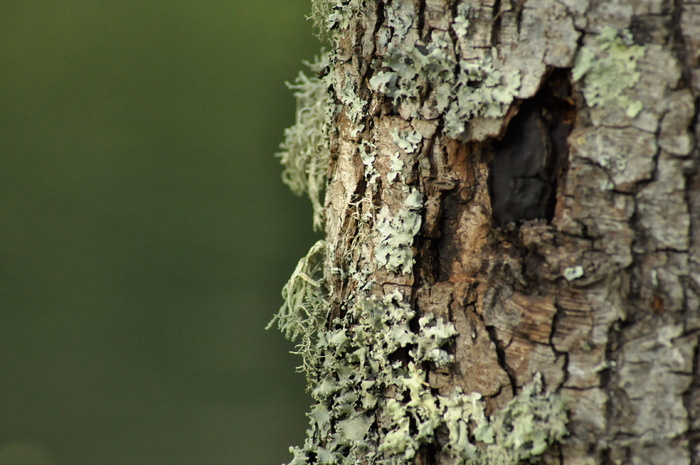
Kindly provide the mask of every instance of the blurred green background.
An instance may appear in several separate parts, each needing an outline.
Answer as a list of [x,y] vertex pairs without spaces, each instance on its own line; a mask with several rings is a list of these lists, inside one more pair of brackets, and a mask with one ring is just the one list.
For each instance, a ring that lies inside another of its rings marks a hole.
[[310,9],[310,0],[271,0],[264,2],[196,0],[2,0],[0,12],[0,465],[169,465],[278,464],[291,460],[287,447],[303,443],[308,403],[303,376],[293,370],[300,363],[280,334],[263,328],[281,304],[280,290],[298,260],[313,242],[309,201],[294,197],[280,179],[281,167],[273,154],[294,117],[294,98],[285,85],[320,48],[305,17]]

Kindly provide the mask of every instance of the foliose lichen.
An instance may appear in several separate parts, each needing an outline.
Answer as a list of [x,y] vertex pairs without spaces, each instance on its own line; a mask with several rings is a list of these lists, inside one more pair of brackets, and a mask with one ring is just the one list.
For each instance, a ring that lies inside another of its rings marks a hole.
[[[315,402],[308,415],[310,421],[305,445],[290,449],[294,456],[289,465],[334,464],[353,465],[359,463],[393,465],[410,465],[421,447],[429,445],[454,458],[455,464],[476,465],[514,465],[542,454],[553,443],[566,435],[566,410],[558,397],[543,390],[541,377],[537,375],[507,406],[491,417],[485,416],[485,405],[478,393],[465,394],[457,387],[449,397],[436,394],[426,382],[425,366],[444,367],[451,363],[452,357],[444,347],[457,335],[453,325],[431,315],[418,316],[408,303],[407,296],[397,290],[385,296],[364,292],[358,296],[345,315],[333,320],[329,327],[320,330],[314,339],[314,347],[305,353],[312,356],[306,362],[310,390]],[[418,331],[411,329],[416,318]]]
[[[449,366],[453,359],[446,347],[458,335],[454,325],[431,314],[419,315],[410,304],[410,295],[400,288],[383,294],[370,281],[359,287],[354,296],[345,302],[345,310],[331,321],[323,265],[326,243],[320,240],[300,262],[283,292],[285,303],[270,325],[276,323],[289,339],[297,342],[297,352],[302,356],[311,394],[315,402],[308,415],[310,421],[305,445],[290,449],[294,456],[289,465],[355,464],[410,465],[422,447],[429,446],[453,458],[455,464],[474,465],[514,465],[538,456],[566,434],[567,412],[558,396],[545,392],[539,375],[502,409],[489,418],[485,413],[485,405],[479,393],[464,394],[458,387],[448,396],[437,394],[427,382],[427,368],[436,369]],[[388,257],[403,257],[412,264],[412,248],[405,246],[415,239],[411,230],[402,242],[387,241]],[[422,204],[422,195],[406,185],[406,212],[416,213]],[[411,272],[401,264],[397,271]],[[400,213],[388,221],[402,217]]]
[[[443,115],[445,123],[445,132],[449,137],[459,139],[466,134],[466,122],[473,117],[499,118],[503,116],[516,95],[521,83],[520,73],[515,73],[505,76],[493,66],[494,51],[485,54],[483,58],[477,61],[458,59],[448,52],[448,44],[440,34],[433,34],[433,39],[428,45],[406,50],[395,48],[390,50],[389,56],[381,65],[386,69],[376,73],[370,80],[370,87],[390,97],[396,105],[406,104],[412,108],[414,117],[419,116],[421,96],[430,91],[424,106],[428,111]],[[460,23],[455,23],[458,31],[466,30],[467,19],[463,17]]]
[[312,0],[312,10],[309,18],[313,20],[317,35],[319,39],[333,41],[337,35],[348,28],[352,14],[359,10],[361,0]]
[[283,150],[277,154],[285,168],[282,175],[283,180],[296,195],[308,194],[313,210],[313,225],[315,230],[321,229],[323,222],[323,196],[326,180],[326,173],[329,156],[329,127],[334,108],[331,98],[328,92],[329,83],[327,77],[319,78],[318,74],[329,66],[329,53],[323,52],[314,61],[306,63],[312,73],[309,77],[301,71],[294,83],[286,84],[292,89],[297,90],[294,94],[297,100],[295,124],[284,131],[284,140],[279,147]]
[[411,187],[405,201],[404,207],[394,215],[386,208],[381,210],[377,216],[378,223],[375,250],[375,261],[380,265],[392,271],[402,273],[409,273],[413,270],[414,258],[412,247],[414,240],[420,229],[422,222],[421,210],[423,206],[423,195],[417,190]]
[[418,147],[419,143],[423,140],[421,134],[417,131],[407,131],[397,130],[392,133],[392,138],[395,144],[402,149],[408,153],[414,153]]
[[582,47],[576,57],[572,75],[575,82],[583,79],[583,95],[590,107],[601,106],[624,108],[628,117],[633,118],[643,109],[642,101],[631,99],[625,91],[634,87],[639,80],[640,73],[637,69],[637,63],[645,54],[644,47],[634,44],[631,34],[627,31],[619,31],[609,26],[605,26],[599,35]]

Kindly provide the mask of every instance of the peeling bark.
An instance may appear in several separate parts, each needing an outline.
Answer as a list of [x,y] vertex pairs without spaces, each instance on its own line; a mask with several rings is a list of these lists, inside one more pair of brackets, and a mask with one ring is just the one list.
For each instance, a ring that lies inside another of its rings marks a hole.
[[[568,435],[540,456],[548,464],[700,464],[700,362],[697,355],[700,324],[700,197],[698,96],[700,92],[700,5],[680,0],[592,0],[454,1],[447,0],[337,1],[336,39],[328,83],[338,109],[332,123],[325,215],[326,241],[325,275],[330,329],[354,308],[359,297],[400,295],[416,315],[410,329],[420,338],[419,317],[428,315],[453,324],[456,334],[444,348],[454,359],[444,366],[424,360],[419,374],[433,396],[450,397],[456,388],[481,395],[487,417],[501,411],[539,375],[546,390],[561,396],[568,407]],[[453,453],[438,427],[412,456],[394,460],[389,453],[363,456],[365,463],[475,463]],[[369,420],[366,432],[381,443],[387,430],[380,407],[356,408]],[[292,463],[343,463],[335,455],[326,461],[308,454]],[[403,364],[415,362],[408,345],[393,354]],[[388,244],[394,248],[390,259],[378,252]],[[385,399],[401,399],[397,393],[384,390]],[[453,98],[459,92],[459,99],[473,99],[468,107]],[[462,76],[459,65],[474,64]],[[517,75],[517,87],[507,82]]]

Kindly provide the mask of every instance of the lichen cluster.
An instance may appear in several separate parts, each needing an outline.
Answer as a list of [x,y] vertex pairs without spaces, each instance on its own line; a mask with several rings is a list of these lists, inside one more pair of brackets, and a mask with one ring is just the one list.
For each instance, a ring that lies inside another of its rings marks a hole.
[[[308,415],[310,424],[304,446],[291,448],[294,457],[289,465],[355,464],[410,465],[421,451],[430,450],[460,465],[514,465],[542,454],[549,445],[565,436],[566,412],[557,396],[544,392],[539,375],[504,408],[488,418],[480,393],[463,393],[458,387],[447,395],[428,385],[428,371],[448,368],[454,357],[450,352],[458,332],[452,323],[428,314],[419,314],[411,304],[410,289],[375,282],[371,273],[352,264],[342,271],[324,265],[325,241],[319,241],[299,263],[283,292],[284,304],[273,321],[289,339],[296,342],[314,403]],[[425,108],[423,101],[445,121],[445,134],[456,139],[465,135],[465,121],[474,116],[501,117],[520,84],[519,74],[505,78],[494,67],[489,55],[477,62],[455,59],[441,35],[427,45],[408,50],[392,45],[389,58],[374,65],[370,87],[394,100],[395,105],[414,105],[417,118]],[[391,188],[395,204],[370,207],[356,217],[358,241],[349,242],[373,251],[371,259],[379,267],[400,275],[412,273],[415,261],[414,244],[423,221],[424,197],[417,187],[406,182],[407,157],[416,157],[424,137],[417,131],[410,129],[391,132],[395,150],[386,166],[377,152],[377,141],[361,134],[358,145],[367,191],[377,190],[380,177],[382,188]],[[300,76],[294,85],[299,106],[296,125],[287,130],[282,155],[287,183],[298,193],[308,192],[314,206],[314,223],[318,228],[323,217],[321,197],[329,155],[328,132],[337,113],[326,91],[328,87],[353,126],[351,138],[362,132],[367,102],[357,95],[357,84],[350,75],[335,71],[332,57],[326,55],[311,65],[313,72],[329,66],[331,70],[322,78]],[[330,32],[346,30],[354,13],[360,9],[361,0],[314,0],[313,14],[319,28]],[[338,309],[330,310],[327,270],[354,282],[355,292]],[[405,34],[413,21],[396,1],[387,6],[386,17],[396,35]],[[466,34],[469,28],[466,3],[459,4],[453,28],[457,34]],[[373,202],[369,197],[357,201]]]
[[358,297],[352,308],[343,317],[335,319],[327,329],[318,334],[312,360],[307,361],[311,393],[316,402],[309,414],[310,426],[305,446],[293,449],[293,465],[310,464],[404,463],[413,457],[420,445],[432,442],[435,430],[441,424],[442,412],[424,378],[423,364],[428,362],[442,367],[450,362],[451,356],[441,348],[456,334],[452,326],[430,316],[418,317],[418,326],[424,334],[415,333],[410,326],[417,314],[405,303],[406,297],[398,291],[386,296],[367,294]]
[[486,417],[479,393],[464,394],[458,387],[451,396],[440,396],[427,384],[425,367],[443,368],[451,363],[452,355],[444,348],[457,334],[452,324],[430,315],[418,316],[400,290],[381,296],[368,292],[361,293],[346,314],[326,324],[327,313],[322,282],[314,277],[315,266],[325,244],[319,241],[300,263],[285,290],[285,304],[275,320],[285,334],[298,343],[312,396],[316,402],[309,413],[310,425],[304,446],[291,448],[294,457],[289,465],[332,464],[410,464],[421,447],[432,445],[455,459],[455,463],[474,465],[513,465],[543,453],[550,444],[566,434],[566,414],[559,398],[543,391],[539,376],[505,407],[490,418]]
[[[520,74],[516,72],[506,76],[494,68],[492,53],[486,54],[481,60],[471,61],[455,58],[450,52],[451,44],[444,39],[444,34],[434,32],[432,41],[424,47],[416,47],[409,50],[397,49],[390,50],[389,58],[382,63],[384,69],[371,78],[370,85],[373,89],[390,97],[396,105],[406,104],[411,108],[412,117],[424,116],[434,114],[443,115],[445,123],[445,132],[448,137],[458,139],[465,135],[465,122],[475,117],[497,118],[503,116],[516,95],[521,83]],[[458,16],[455,23],[457,30],[466,30],[466,18]],[[422,98],[428,92],[427,98]]]
[[602,106],[611,106],[625,109],[628,117],[633,118],[641,111],[643,106],[641,101],[632,99],[626,94],[626,90],[632,88],[639,80],[641,74],[637,69],[637,63],[644,55],[645,51],[644,47],[634,44],[631,35],[628,31],[619,31],[607,25],[595,39],[588,42],[578,53],[572,73],[574,81],[583,80],[583,94],[587,102],[591,107]]
[[312,8],[310,19],[313,20],[317,36],[322,40],[333,40],[337,35],[348,28],[352,14],[360,8],[361,0],[311,0]]
[[[458,387],[451,396],[437,395],[426,382],[425,366],[447,367],[453,358],[444,347],[457,335],[453,325],[431,315],[418,316],[399,289],[384,297],[365,292],[358,296],[349,311],[342,317],[335,318],[326,328],[315,309],[323,309],[323,290],[317,281],[306,276],[311,259],[321,252],[322,243],[318,243],[300,264],[286,289],[287,303],[277,321],[282,330],[293,339],[301,340],[300,349],[312,396],[316,402],[309,413],[310,425],[304,446],[291,448],[294,457],[289,465],[332,464],[410,464],[418,451],[428,445],[438,448],[461,465],[512,465],[542,454],[550,444],[566,435],[566,412],[559,398],[543,391],[539,376],[505,407],[489,419],[479,393],[464,394]],[[417,331],[411,328],[416,319]],[[290,313],[292,303],[298,306]]]

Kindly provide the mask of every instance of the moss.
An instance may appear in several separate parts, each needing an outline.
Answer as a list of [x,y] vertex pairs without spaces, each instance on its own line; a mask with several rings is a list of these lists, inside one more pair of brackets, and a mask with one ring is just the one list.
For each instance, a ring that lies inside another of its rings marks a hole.
[[577,55],[572,73],[574,81],[583,81],[583,94],[588,104],[592,107],[615,107],[625,109],[627,116],[633,119],[644,107],[641,101],[632,99],[626,94],[626,90],[634,87],[639,80],[640,73],[637,69],[637,63],[644,55],[645,51],[644,47],[634,44],[629,31],[619,31],[609,26],[605,26],[601,33],[583,47]]
[[329,54],[324,52],[312,62],[307,64],[313,74],[309,76],[301,72],[293,84],[287,85],[296,91],[297,107],[295,124],[284,131],[285,138],[280,147],[283,151],[278,154],[285,168],[282,175],[284,181],[296,195],[308,194],[313,208],[313,229],[320,230],[323,224],[323,196],[326,180],[326,171],[329,158],[329,126],[333,111],[333,107],[328,90],[328,78],[319,78],[318,74],[329,66]]

